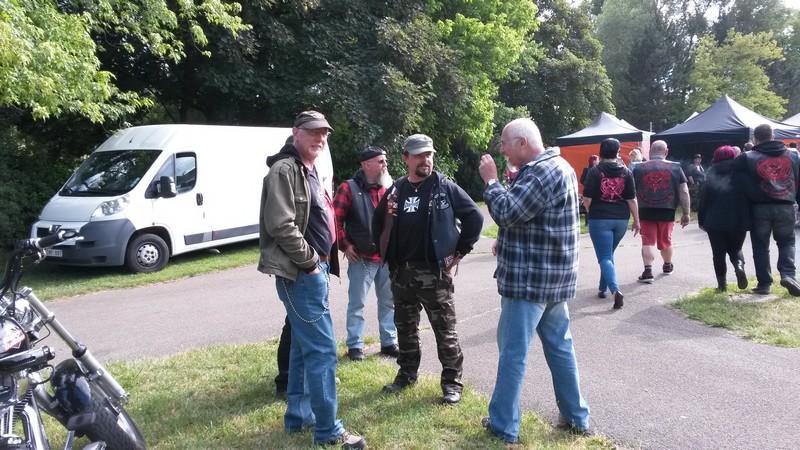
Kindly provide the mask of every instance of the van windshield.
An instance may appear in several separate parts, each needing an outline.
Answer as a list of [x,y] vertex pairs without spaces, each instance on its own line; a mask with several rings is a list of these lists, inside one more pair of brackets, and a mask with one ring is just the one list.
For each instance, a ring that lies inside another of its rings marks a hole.
[[120,195],[128,192],[136,186],[162,151],[160,150],[119,150],[96,152],[90,155],[67,182],[60,192],[61,196],[109,196]]

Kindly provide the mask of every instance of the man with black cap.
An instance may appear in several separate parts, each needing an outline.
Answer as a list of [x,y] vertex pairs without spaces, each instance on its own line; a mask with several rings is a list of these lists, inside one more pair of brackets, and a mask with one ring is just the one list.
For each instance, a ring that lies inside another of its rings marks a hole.
[[483,216],[474,201],[457,185],[440,173],[433,170],[434,150],[432,139],[426,135],[416,134],[407,138],[403,145],[403,159],[408,169],[408,176],[401,177],[389,188],[376,209],[373,221],[373,239],[379,246],[382,261],[389,263],[395,307],[395,322],[397,329],[400,354],[397,359],[399,370],[393,382],[383,387],[384,392],[396,393],[416,383],[421,359],[419,331],[420,310],[425,309],[436,340],[439,359],[443,367],[440,381],[444,404],[456,404],[461,400],[463,356],[455,329],[456,317],[453,293],[453,276],[462,257],[470,252],[480,235],[483,223]]
[[375,207],[387,188],[381,184],[382,178],[388,178],[386,153],[384,149],[376,146],[368,146],[360,152],[358,159],[362,166],[353,177],[340,185],[333,199],[335,213],[338,249],[344,253],[348,261],[348,280],[347,337],[348,357],[354,361],[364,360],[364,306],[370,287],[374,281],[378,305],[378,318],[381,347],[381,354],[392,357],[397,357],[399,353],[394,318],[394,307],[390,285],[388,268],[381,263],[377,248],[372,239],[372,219]]
[[702,165],[702,155],[696,153],[693,157],[693,162],[685,173],[688,181],[690,192],[690,203],[691,211],[697,211],[700,202],[701,188],[705,181],[705,171]]
[[305,111],[296,117],[292,131],[293,143],[287,143],[278,153],[266,160],[270,169],[263,183],[260,222],[260,256],[258,271],[275,276],[277,293],[285,308],[291,328],[291,344],[287,393],[287,409],[284,416],[284,428],[287,433],[299,432],[307,428],[313,428],[314,445],[341,444],[344,449],[362,449],[367,446],[364,439],[345,430],[341,420],[337,419],[338,402],[336,388],[337,353],[332,321],[328,307],[329,274],[339,275],[332,202],[317,174],[314,161],[326,148],[328,134],[332,129],[323,115],[315,111]]

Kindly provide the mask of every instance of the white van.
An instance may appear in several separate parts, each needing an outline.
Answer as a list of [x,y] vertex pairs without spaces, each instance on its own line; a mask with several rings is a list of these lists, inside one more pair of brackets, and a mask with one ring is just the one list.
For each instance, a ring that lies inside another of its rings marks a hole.
[[[172,255],[258,238],[258,229],[262,181],[268,170],[265,158],[278,152],[291,134],[291,128],[246,127],[195,125],[151,125],[120,130],[95,150],[45,206],[32,229],[32,237],[40,237],[58,229],[78,230],[83,239],[66,243],[48,250],[48,261],[72,265],[126,266],[135,272],[153,272],[162,269]],[[330,194],[333,187],[333,170],[330,153],[327,149],[318,160],[317,169],[323,184]]]

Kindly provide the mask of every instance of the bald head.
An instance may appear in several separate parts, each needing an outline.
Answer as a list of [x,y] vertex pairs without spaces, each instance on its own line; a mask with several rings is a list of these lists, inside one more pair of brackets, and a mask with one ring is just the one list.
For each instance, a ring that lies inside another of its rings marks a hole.
[[659,158],[663,159],[667,156],[668,150],[666,142],[662,141],[663,140],[659,140],[652,143],[650,149],[650,155],[651,159],[655,158]]

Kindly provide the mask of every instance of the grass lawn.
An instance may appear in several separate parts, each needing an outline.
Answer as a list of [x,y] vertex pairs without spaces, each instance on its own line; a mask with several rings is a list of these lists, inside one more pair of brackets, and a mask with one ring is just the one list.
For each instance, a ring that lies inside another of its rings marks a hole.
[[[109,369],[130,392],[131,400],[126,408],[142,432],[150,449],[255,449],[312,448],[312,433],[308,431],[290,435],[283,433],[284,401],[275,395],[273,378],[276,373],[277,341],[237,346],[217,346],[202,350],[194,350],[172,357],[109,365]],[[372,355],[362,362],[351,362],[343,356],[346,350],[343,346],[337,372],[338,377],[339,415],[348,431],[365,436],[371,449],[613,449],[615,444],[603,437],[580,437],[555,429],[532,413],[524,413],[519,446],[510,447],[481,428],[480,418],[487,414],[488,400],[467,386],[460,405],[447,406],[440,403],[441,394],[438,377],[423,376],[417,385],[398,395],[383,394],[380,387],[392,380],[396,372],[396,364],[391,360]],[[47,431],[54,448],[63,447],[64,434],[57,426]]]
[[[122,267],[85,267],[65,266],[44,262],[36,265],[30,264],[26,265],[24,274],[20,285],[32,287],[39,298],[44,301],[53,299],[85,294],[107,290],[128,288],[164,282],[247,265],[256,266],[259,256],[257,240],[244,243],[234,244],[220,247],[218,252],[203,250],[173,257],[165,269],[155,273],[145,274],[135,274]],[[5,258],[0,258],[3,265],[5,267]]]
[[[752,294],[747,290],[739,290],[729,283],[727,292],[718,292],[711,288],[702,289],[699,293],[681,299],[670,305],[675,309],[682,311],[690,318],[714,327],[721,327],[729,330],[742,337],[762,343],[781,347],[800,348],[800,298],[794,297],[776,283],[772,287],[772,293],[769,297]],[[751,286],[755,285],[751,279]]]

